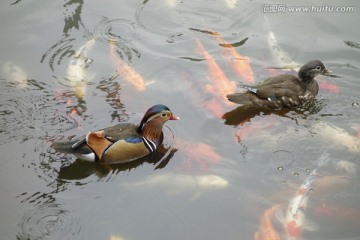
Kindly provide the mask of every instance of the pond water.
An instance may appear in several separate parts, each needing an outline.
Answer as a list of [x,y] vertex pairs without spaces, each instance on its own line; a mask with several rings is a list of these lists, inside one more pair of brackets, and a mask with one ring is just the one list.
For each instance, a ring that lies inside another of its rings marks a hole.
[[[266,1],[220,0],[215,1],[161,0],[83,1],[5,0],[0,2],[0,72],[1,124],[0,199],[1,206],[0,239],[174,239],[359,239],[360,233],[360,161],[360,84],[360,34],[358,27],[360,16],[360,1],[316,1],[279,1],[275,3]],[[73,139],[89,132],[122,122],[138,123],[147,109],[158,102],[167,105],[181,120],[168,122],[164,129],[165,141],[157,153],[131,163],[109,166],[79,161],[74,156],[57,153],[51,146],[55,140]],[[301,110],[244,113],[222,98],[227,86],[236,91],[233,83],[253,84],[274,74],[294,72],[298,66],[312,59],[320,59],[336,77],[317,77],[321,87],[316,100]],[[297,229],[291,229],[288,209],[298,210]],[[143,80],[128,78],[134,70]],[[297,203],[295,198],[305,192],[303,200]],[[291,6],[301,6],[296,11]]]

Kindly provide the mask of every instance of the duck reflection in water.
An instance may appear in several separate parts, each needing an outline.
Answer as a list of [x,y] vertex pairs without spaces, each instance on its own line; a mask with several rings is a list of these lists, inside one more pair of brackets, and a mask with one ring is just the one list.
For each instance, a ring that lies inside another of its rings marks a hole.
[[58,179],[67,180],[79,180],[84,179],[94,174],[99,178],[103,178],[109,176],[109,174],[116,174],[123,171],[127,171],[138,167],[144,164],[151,164],[155,166],[154,170],[164,168],[169,162],[177,151],[177,149],[171,146],[160,145],[154,153],[150,155],[141,158],[134,161],[124,163],[116,164],[98,164],[94,162],[85,161],[78,159],[74,162],[69,165],[62,167],[59,171],[58,175]]

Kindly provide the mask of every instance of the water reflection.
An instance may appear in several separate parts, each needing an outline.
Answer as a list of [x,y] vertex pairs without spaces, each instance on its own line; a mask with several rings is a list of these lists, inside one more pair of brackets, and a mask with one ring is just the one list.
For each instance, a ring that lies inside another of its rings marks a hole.
[[21,222],[19,225],[20,231],[17,236],[17,239],[74,239],[81,229],[81,227],[79,219],[73,216],[70,211],[65,209],[62,205],[54,203],[44,203],[25,213],[22,218]]
[[348,46],[352,48],[355,48],[360,49],[360,44],[356,42],[352,41],[344,40],[343,42]]
[[82,0],[69,0],[63,5],[64,7],[64,15],[65,15],[63,32],[65,36],[69,36],[70,34],[69,33],[73,28],[78,29],[82,26],[84,27],[82,22],[81,19],[81,15],[84,1]]
[[228,125],[239,125],[251,121],[251,119],[257,116],[268,115],[274,114],[278,116],[292,119],[296,122],[298,118],[303,118],[305,119],[310,116],[319,113],[326,104],[326,100],[318,100],[314,99],[314,100],[308,102],[302,106],[297,108],[293,108],[277,110],[270,109],[266,108],[262,108],[251,106],[240,106],[230,111],[225,113],[222,117],[226,121],[224,123]]
[[[18,141],[23,142],[38,137],[43,138],[44,134],[50,130],[52,131],[54,126],[56,125],[60,127],[68,128],[69,126],[64,127],[64,123],[70,123],[73,127],[78,124],[73,119],[58,115],[59,109],[58,105],[59,101],[48,89],[49,86],[43,82],[33,79],[27,79],[25,88],[18,89],[16,84],[9,83],[5,80],[0,80],[2,87],[0,90],[1,93],[2,109],[0,113],[2,116],[2,120],[0,124],[2,126],[1,135],[1,145],[10,141]],[[44,113],[41,116],[38,112]]]
[[14,5],[22,1],[23,0],[16,0],[16,1],[10,4],[10,5]]
[[[100,42],[108,44],[110,40],[115,40],[122,44],[129,43],[138,36],[140,27],[134,22],[130,20],[124,19],[108,19],[107,17],[103,17],[103,19],[95,26],[93,31],[88,30],[87,33],[88,38],[93,38]],[[130,52],[130,48],[126,48],[127,52]]]
[[111,122],[113,122],[116,120],[119,122],[125,122],[129,120],[129,116],[126,111],[125,106],[120,100],[121,86],[115,79],[117,77],[111,77],[113,78],[108,78],[102,79],[97,87],[100,90],[106,93],[105,101],[113,108],[113,112],[111,114]]

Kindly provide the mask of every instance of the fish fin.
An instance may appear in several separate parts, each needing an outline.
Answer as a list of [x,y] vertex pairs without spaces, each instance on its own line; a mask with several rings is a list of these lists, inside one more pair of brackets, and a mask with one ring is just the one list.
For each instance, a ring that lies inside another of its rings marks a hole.
[[145,81],[145,86],[148,86],[156,82],[155,80],[147,80],[149,81]]
[[275,211],[274,215],[277,220],[281,223],[284,223],[285,221],[285,215],[284,211],[280,208],[279,208]]
[[310,220],[305,219],[305,220],[303,224],[303,229],[308,231],[315,232],[313,231],[318,231],[319,229],[319,225],[317,223]]

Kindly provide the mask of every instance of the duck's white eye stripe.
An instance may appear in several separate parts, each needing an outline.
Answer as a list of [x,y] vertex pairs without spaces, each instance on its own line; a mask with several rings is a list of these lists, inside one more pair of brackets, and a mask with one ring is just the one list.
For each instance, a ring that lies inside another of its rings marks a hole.
[[151,153],[155,151],[156,149],[156,144],[150,140],[144,137],[143,136],[143,140],[146,147]]

